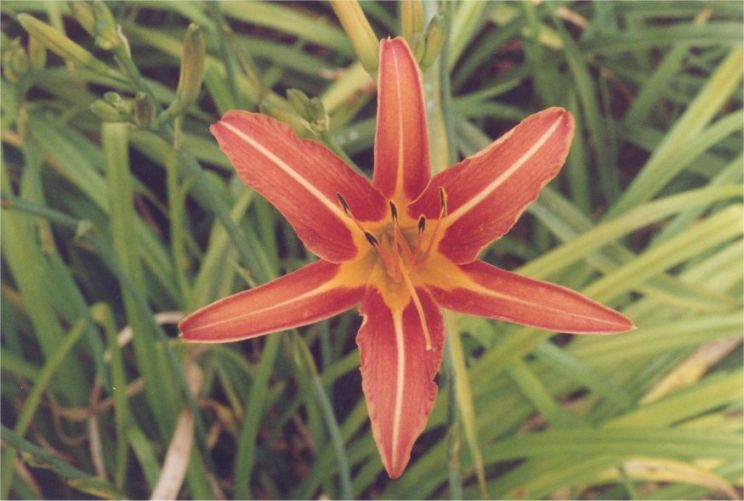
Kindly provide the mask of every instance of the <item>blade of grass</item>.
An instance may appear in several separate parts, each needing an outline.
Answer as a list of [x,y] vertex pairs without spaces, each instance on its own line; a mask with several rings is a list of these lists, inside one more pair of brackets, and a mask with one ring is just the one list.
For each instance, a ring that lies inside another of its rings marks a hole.
[[671,159],[676,158],[677,152],[698,137],[700,133],[726,102],[733,91],[738,87],[742,77],[742,59],[744,55],[744,49],[735,49],[729,52],[679,119],[678,119],[622,196],[608,212],[607,217],[619,214],[642,202],[649,200],[662,188],[667,180],[667,171]]
[[[144,290],[142,270],[138,255],[138,236],[135,223],[137,218],[133,207],[127,132],[127,126],[123,124],[104,124],[102,128],[102,143],[107,172],[108,190],[110,201],[111,232],[115,254],[121,268],[137,290]],[[122,286],[122,292],[127,319],[134,332],[133,344],[138,367],[146,381],[145,392],[162,437],[169,437],[175,417],[175,409],[179,408],[177,395],[163,366],[157,356],[157,334],[151,329],[151,325],[142,317],[142,313],[128,290]]]
[[221,5],[221,10],[225,16],[257,26],[267,27],[300,37],[306,40],[334,50],[348,57],[353,56],[352,48],[344,34],[330,19],[323,16],[311,15],[285,5],[267,2],[258,2],[240,3],[226,2]]
[[608,154],[612,149],[608,147],[608,143],[615,140],[610,134],[606,124],[603,120],[597,100],[597,94],[589,69],[584,60],[584,56],[578,46],[568,34],[561,20],[554,18],[554,24],[563,43],[564,53],[574,84],[583,115],[583,122],[586,126],[596,165],[599,186],[607,203],[611,203],[619,196],[619,181],[614,159]]
[[[33,219],[27,215],[2,210],[0,214],[1,220],[3,257],[24,299],[24,305],[44,358],[49,358],[57,351],[64,334],[64,330],[55,312],[50,294],[54,288],[54,284],[48,284],[47,279],[51,274],[48,263],[42,251],[42,244],[38,239],[39,235]],[[55,388],[66,402],[80,404],[86,401],[84,377],[74,355],[60,369],[62,378],[53,382]],[[28,189],[35,190],[36,181],[33,177],[38,176],[40,165],[31,163],[36,157],[32,154],[25,166],[21,180],[21,197],[28,198]],[[11,193],[10,181],[5,164],[0,169],[2,180],[2,189],[4,193]]]
[[668,240],[645,252],[635,260],[596,281],[583,292],[600,300],[606,300],[617,296],[621,290],[627,290],[691,257],[703,252],[740,235],[742,230],[738,224],[741,218],[741,207],[731,206],[726,209],[695,225],[687,231]]
[[547,390],[542,382],[523,360],[518,359],[509,366],[506,371],[537,411],[549,422],[552,427],[571,427],[579,424],[553,397]]
[[[18,416],[13,432],[20,438],[24,437],[30,426],[34,415],[41,401],[42,395],[47,388],[58,370],[63,364],[65,359],[82,336],[87,332],[85,320],[81,319],[73,326],[60,343],[57,349],[47,360],[41,369],[32,389],[29,393],[22,410]],[[11,485],[15,467],[16,448],[9,448],[3,451],[2,480],[2,497],[7,499]]]
[[297,333],[293,331],[291,338],[295,354],[295,362],[300,370],[304,372],[305,380],[309,381],[311,390],[320,409],[335,452],[335,456],[338,463],[340,482],[341,487],[340,498],[345,499],[352,499],[352,492],[350,468],[345,448],[334,412],[329,398],[320,380],[312,355],[304,341]]
[[[10,450],[19,450],[24,461],[36,466],[50,468],[64,478],[71,487],[92,496],[107,499],[122,499],[126,497],[123,493],[106,481],[98,477],[93,476],[67,463],[55,455],[50,453],[26,440],[3,425],[0,428],[2,442],[11,448]],[[81,328],[81,333],[85,331]]]

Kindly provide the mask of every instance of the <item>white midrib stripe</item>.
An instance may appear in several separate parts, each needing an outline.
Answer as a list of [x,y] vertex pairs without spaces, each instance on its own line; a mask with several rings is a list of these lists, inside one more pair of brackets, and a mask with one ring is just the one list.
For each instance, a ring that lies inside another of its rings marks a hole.
[[293,303],[297,302],[322,293],[326,291],[330,288],[327,283],[323,283],[320,287],[283,301],[269,305],[263,308],[252,310],[246,313],[214,321],[203,325],[193,329],[195,331],[212,328],[222,324],[231,322],[255,315],[261,314],[272,310],[282,308]]
[[401,111],[401,92],[400,81],[397,77],[399,73],[399,62],[396,54],[393,50],[392,55],[392,59],[395,69],[396,104],[398,127],[397,133],[398,145],[398,166],[396,174],[396,182],[394,190],[395,194],[403,193],[404,175],[404,160],[405,162],[404,148],[403,117]]
[[539,303],[528,301],[514,296],[502,294],[482,286],[480,284],[474,283],[476,291],[484,295],[509,301],[525,305],[539,307],[545,310],[566,314],[581,319],[589,320],[610,325],[615,325],[615,322],[599,319],[593,316],[585,315],[572,312],[567,312],[558,308]]
[[475,196],[459,207],[448,215],[447,221],[450,225],[483,201],[495,190],[517,171],[520,168],[544,145],[557,129],[562,120],[557,120],[520,158],[498,177],[488,185]]
[[242,140],[250,145],[262,154],[293,179],[301,185],[314,197],[333,213],[343,221],[345,215],[341,209],[334,201],[330,200],[310,182],[273,153],[258,142],[233,125],[222,121],[220,124],[225,127]]
[[404,333],[402,323],[402,313],[393,312],[393,317],[397,354],[396,387],[394,414],[393,419],[392,442],[392,460],[391,469],[396,470],[398,454],[397,455],[400,428],[403,404],[403,396],[405,385],[405,350]]

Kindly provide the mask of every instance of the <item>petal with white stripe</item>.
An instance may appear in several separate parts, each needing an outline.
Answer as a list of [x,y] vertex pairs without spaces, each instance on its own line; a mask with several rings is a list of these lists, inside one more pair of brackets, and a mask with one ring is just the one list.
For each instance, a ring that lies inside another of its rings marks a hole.
[[328,318],[351,308],[360,302],[364,294],[363,280],[351,280],[343,270],[344,265],[329,263],[319,260],[291,273],[260,286],[227,297],[198,310],[181,321],[179,328],[184,340],[190,342],[213,343],[243,340],[269,333],[301,326]]
[[382,193],[402,207],[421,194],[428,182],[430,169],[429,158],[428,136],[421,78],[417,63],[404,39],[399,37],[391,40],[383,39],[380,43],[380,62],[378,84],[378,96],[377,123],[374,150],[375,160],[373,183]]
[[334,262],[348,261],[357,256],[358,244],[364,242],[364,237],[344,211],[339,200],[340,194],[358,222],[377,221],[386,216],[387,205],[382,196],[365,177],[355,171],[322,145],[313,141],[301,139],[286,125],[270,117],[242,111],[229,111],[211,129],[223,152],[228,156],[242,180],[272,203],[287,219],[307,247],[324,260]]
[[459,312],[483,316],[558,332],[581,334],[610,334],[628,331],[634,328],[633,322],[620,313],[572,290],[550,283],[528,278],[493,266],[480,260],[466,265],[438,265],[437,275],[432,274],[427,278],[432,280],[427,286],[434,298],[441,307]]
[[[443,320],[438,307],[425,289],[416,289],[422,307],[418,309],[412,300],[401,310],[391,310],[377,290],[370,286],[359,311],[365,318],[356,339],[360,350],[362,381],[374,437],[385,468],[391,478],[396,478],[401,475],[409,461],[414,442],[424,429],[437,395],[437,386],[434,380],[442,358],[443,334]],[[426,348],[425,329],[429,331],[431,338],[431,349]]]
[[444,230],[437,249],[456,263],[474,262],[483,247],[509,231],[528,205],[536,200],[541,190],[559,171],[568,153],[574,130],[573,117],[562,108],[550,108],[530,116],[485,149],[432,178],[425,192],[408,207],[409,216],[416,218],[423,214],[428,218],[438,218],[441,210],[441,189],[446,195],[447,214],[442,224]]

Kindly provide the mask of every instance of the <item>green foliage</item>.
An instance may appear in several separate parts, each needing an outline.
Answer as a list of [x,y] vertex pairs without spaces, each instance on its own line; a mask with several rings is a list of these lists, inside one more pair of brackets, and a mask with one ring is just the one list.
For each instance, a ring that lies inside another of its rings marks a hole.
[[174,325],[183,314],[230,293],[262,283],[311,259],[286,223],[265,201],[240,184],[207,128],[228,108],[262,109],[287,119],[367,173],[372,166],[375,89],[329,6],[321,3],[163,2],[72,3],[4,1],[2,8],[2,467],[2,498],[151,497],[374,498],[681,498],[736,497],[742,474],[742,174],[742,11],[737,2],[464,2],[404,7],[379,1],[360,4],[378,38],[404,30],[424,62],[433,133],[448,132],[447,141],[432,141],[434,160],[473,154],[528,114],[553,104],[569,108],[577,118],[577,134],[567,166],[510,235],[488,248],[484,259],[529,275],[565,284],[623,311],[639,326],[635,332],[611,337],[570,337],[476,318],[446,317],[450,336],[439,399],[407,472],[394,482],[385,475],[371,436],[362,395],[354,339],[359,320],[354,312],[297,331],[232,345],[188,346],[178,340]]

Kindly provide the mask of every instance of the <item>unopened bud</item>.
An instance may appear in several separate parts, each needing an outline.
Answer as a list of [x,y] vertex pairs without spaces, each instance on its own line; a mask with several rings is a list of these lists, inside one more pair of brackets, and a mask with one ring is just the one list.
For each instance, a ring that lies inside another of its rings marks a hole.
[[328,131],[330,127],[330,118],[326,112],[321,99],[317,97],[315,97],[309,100],[309,113],[310,125],[313,131],[318,134]]
[[30,65],[28,56],[24,48],[21,46],[20,39],[15,39],[9,42],[9,47],[5,47],[2,54],[2,60],[3,72],[6,78],[11,82],[17,82],[29,71]]
[[311,125],[306,120],[295,113],[265,100],[260,103],[259,108],[261,113],[272,116],[291,127],[295,132],[304,137],[310,136],[312,131]]
[[124,100],[119,93],[111,91],[107,91],[109,92],[104,93],[103,97],[105,100],[107,102],[118,109],[119,107],[123,106]]
[[73,16],[77,21],[90,36],[95,36],[95,26],[96,22],[92,6],[90,2],[77,0],[68,1],[68,6]]
[[175,99],[168,108],[158,119],[162,121],[178,115],[195,102],[199,96],[204,75],[204,71],[206,52],[203,32],[199,26],[192,23],[186,30],[182,51],[179,79]]
[[141,91],[136,93],[134,104],[134,121],[137,126],[144,129],[147,129],[151,127],[153,123],[155,115],[155,105],[150,96],[146,93]]
[[32,70],[37,71],[41,70],[45,67],[46,61],[46,49],[43,44],[39,42],[34,36],[29,37],[28,52]]
[[51,26],[27,14],[19,14],[17,18],[22,27],[33,37],[37,38],[38,41],[49,50],[55,53],[67,61],[82,65],[97,73],[108,75],[111,73],[110,68],[104,63],[97,59],[88,51]]
[[91,103],[90,111],[104,122],[127,122],[131,120],[131,115],[123,113],[114,106],[105,100],[99,99]]
[[122,45],[122,39],[115,20],[108,6],[102,1],[94,1],[92,6],[95,23],[93,36],[94,36],[96,45],[105,50],[111,50],[118,46]]
[[366,70],[371,74],[376,72],[379,62],[378,58],[379,48],[379,41],[360,6],[357,0],[330,0],[331,5],[343,28],[351,42],[358,59]]
[[421,0],[403,0],[399,3],[400,9],[401,35],[411,44],[414,42],[414,36],[417,34],[422,34],[424,25],[423,6]]
[[303,92],[301,90],[292,88],[287,90],[286,94],[289,102],[296,112],[302,117],[309,120],[310,118],[310,98]]
[[426,69],[434,63],[439,55],[444,44],[445,38],[445,25],[446,19],[444,14],[440,13],[432,18],[427,28],[425,40],[425,49],[422,57],[420,61],[420,65],[422,69]]
[[199,26],[195,24],[191,24],[187,29],[183,46],[179,80],[177,91],[177,101],[182,102],[185,108],[197,100],[200,92],[204,72],[205,56],[205,44],[203,32]]

